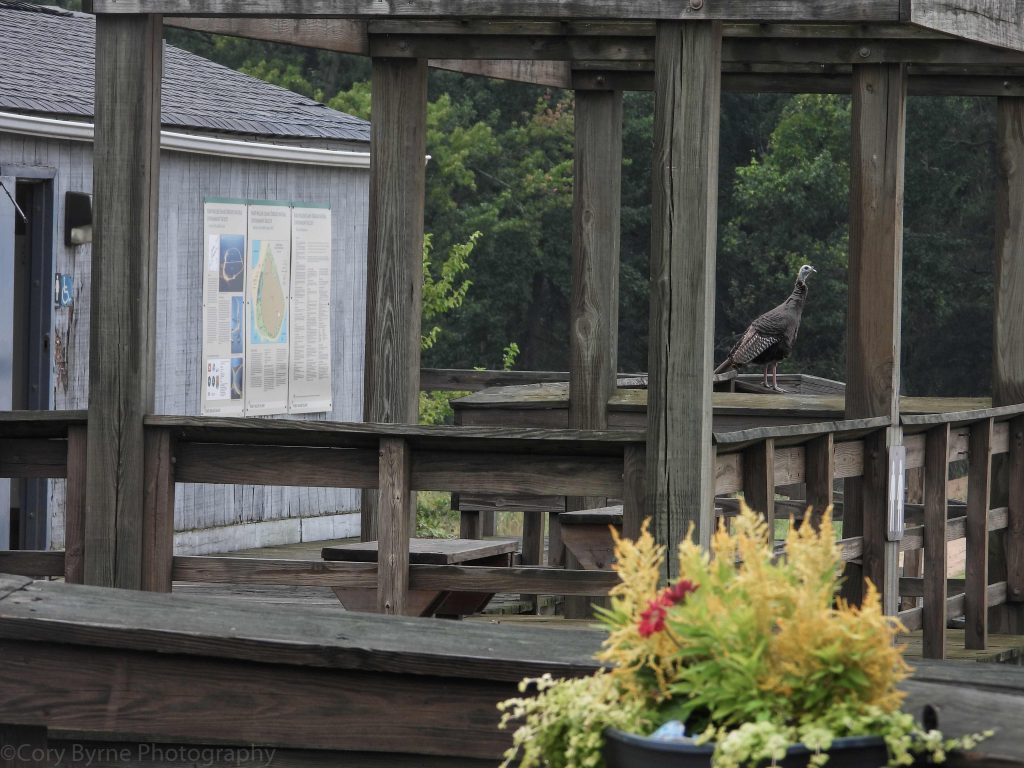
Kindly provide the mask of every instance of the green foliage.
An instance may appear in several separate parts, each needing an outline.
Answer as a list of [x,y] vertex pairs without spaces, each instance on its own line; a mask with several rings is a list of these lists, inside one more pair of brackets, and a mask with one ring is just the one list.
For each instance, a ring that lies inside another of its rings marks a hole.
[[722,359],[753,318],[780,303],[790,292],[800,264],[811,263],[819,270],[810,282],[810,294],[804,310],[800,336],[792,356],[782,367],[841,380],[845,379],[845,330],[847,287],[848,224],[847,219],[850,142],[850,99],[832,95],[799,95],[788,101],[771,136],[766,153],[737,169],[732,189],[733,215],[722,225],[716,303],[718,329],[716,359]]
[[[462,306],[472,282],[466,278],[460,281],[460,276],[470,268],[469,257],[481,236],[481,232],[475,231],[467,242],[451,246],[447,256],[436,269],[432,269],[431,255],[432,247],[432,236],[428,234],[424,237],[422,303],[422,322],[429,324],[434,320]],[[440,325],[433,325],[421,339],[422,349],[427,350],[432,348],[441,332]]]
[[459,513],[451,508],[451,497],[447,493],[431,491],[421,491],[416,494],[417,500],[417,511],[415,536],[425,538],[454,538],[458,536],[460,520]]

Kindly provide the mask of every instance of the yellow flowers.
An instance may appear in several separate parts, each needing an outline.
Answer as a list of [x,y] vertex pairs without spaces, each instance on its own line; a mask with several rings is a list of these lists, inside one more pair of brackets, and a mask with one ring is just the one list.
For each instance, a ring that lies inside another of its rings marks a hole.
[[656,545],[645,525],[637,542],[616,540],[617,566],[622,582],[612,591],[612,608],[601,616],[611,631],[598,658],[611,665],[622,686],[661,702],[669,700],[686,716],[697,716],[700,727],[742,724],[753,716],[793,724],[824,707],[841,706],[853,711],[870,705],[894,710],[902,697],[895,687],[909,672],[894,642],[899,623],[882,615],[877,593],[871,585],[861,608],[834,602],[842,564],[835,543],[830,513],[825,515],[817,531],[808,524],[795,528],[788,539],[786,558],[774,559],[767,524],[744,504],[730,528],[721,525],[712,539],[713,558],[688,538],[679,545],[680,584],[696,585],[682,600],[668,601],[657,586],[665,549]]

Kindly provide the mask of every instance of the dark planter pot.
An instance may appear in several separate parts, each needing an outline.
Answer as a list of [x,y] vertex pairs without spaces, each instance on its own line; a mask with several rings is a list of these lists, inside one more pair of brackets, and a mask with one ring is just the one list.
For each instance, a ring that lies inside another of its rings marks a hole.
[[[604,760],[607,768],[709,768],[714,746],[662,742],[608,728],[605,732]],[[887,763],[888,755],[884,740],[880,737],[850,737],[835,740],[829,752],[829,760],[825,768],[879,768]],[[805,768],[813,752],[800,744],[789,748],[785,758],[777,764],[782,768]]]

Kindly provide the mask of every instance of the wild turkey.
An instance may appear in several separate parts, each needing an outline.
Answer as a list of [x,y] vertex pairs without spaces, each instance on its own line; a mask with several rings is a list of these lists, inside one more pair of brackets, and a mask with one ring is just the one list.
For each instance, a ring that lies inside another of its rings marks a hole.
[[799,271],[793,291],[785,302],[754,320],[746,330],[740,340],[732,349],[727,359],[715,369],[716,374],[751,363],[765,365],[763,384],[768,389],[768,370],[772,369],[772,390],[783,392],[777,382],[777,367],[779,362],[789,356],[796,339],[807,292],[807,277],[818,270],[809,265],[803,265]]

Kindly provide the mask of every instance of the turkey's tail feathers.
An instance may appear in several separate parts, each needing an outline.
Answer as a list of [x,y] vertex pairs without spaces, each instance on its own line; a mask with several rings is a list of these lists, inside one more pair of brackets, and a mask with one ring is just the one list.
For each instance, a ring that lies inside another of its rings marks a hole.
[[715,375],[722,373],[729,370],[735,366],[735,364],[731,357],[729,357],[714,370]]

